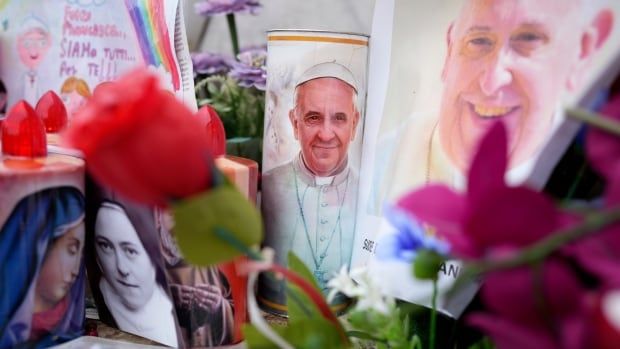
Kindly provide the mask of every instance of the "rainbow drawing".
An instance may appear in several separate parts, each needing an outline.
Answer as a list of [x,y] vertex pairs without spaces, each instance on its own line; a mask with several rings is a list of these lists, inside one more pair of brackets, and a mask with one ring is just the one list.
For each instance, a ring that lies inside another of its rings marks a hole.
[[180,90],[180,75],[175,62],[174,53],[170,41],[168,28],[166,24],[164,6],[163,4],[165,0],[125,0],[126,7],[128,11],[136,33],[143,58],[146,64],[158,67],[163,66],[165,70],[171,74],[174,88],[176,91]]

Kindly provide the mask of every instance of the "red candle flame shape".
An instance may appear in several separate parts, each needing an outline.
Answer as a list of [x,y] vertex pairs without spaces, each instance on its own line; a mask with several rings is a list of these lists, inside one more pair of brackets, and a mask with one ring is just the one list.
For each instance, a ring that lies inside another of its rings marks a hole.
[[201,107],[196,114],[200,121],[205,124],[207,135],[206,135],[210,145],[214,157],[225,155],[226,151],[226,137],[223,123],[215,110],[210,105],[206,105]]
[[42,157],[47,155],[47,149],[45,127],[42,120],[31,106],[27,102],[22,100],[12,107],[1,126],[2,153],[6,155],[28,157],[32,158],[37,157]]
[[53,133],[57,133],[66,127],[68,122],[67,110],[65,105],[59,96],[53,91],[49,89],[39,100],[35,108],[36,112],[44,122],[46,132]]

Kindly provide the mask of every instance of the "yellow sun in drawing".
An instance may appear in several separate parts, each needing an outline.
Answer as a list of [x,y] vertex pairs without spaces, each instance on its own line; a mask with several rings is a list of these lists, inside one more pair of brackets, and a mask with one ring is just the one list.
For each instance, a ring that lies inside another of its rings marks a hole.
[[0,0],[0,10],[3,10],[6,6],[10,0]]

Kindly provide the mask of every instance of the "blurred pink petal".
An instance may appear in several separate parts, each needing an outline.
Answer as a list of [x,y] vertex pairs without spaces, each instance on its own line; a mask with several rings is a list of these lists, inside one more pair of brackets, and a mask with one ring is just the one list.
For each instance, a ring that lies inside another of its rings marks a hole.
[[574,256],[582,267],[587,271],[595,275],[605,284],[611,287],[620,287],[620,225],[615,225],[607,228],[603,231],[588,237],[566,247],[565,251]]
[[[585,291],[580,284],[568,265],[556,258],[545,262],[538,270],[533,267],[523,267],[491,273],[487,275],[481,291],[481,295],[490,311],[507,316],[520,322],[544,324],[543,312],[550,316],[561,316],[580,311],[580,304]],[[544,312],[541,308],[541,300],[544,304]],[[543,294],[536,294],[543,291]]]
[[472,161],[468,176],[468,201],[474,203],[482,198],[479,198],[495,188],[505,188],[504,175],[507,168],[507,136],[505,126],[500,122],[496,122],[490,129],[479,143],[477,152]]
[[465,221],[463,229],[481,251],[492,247],[503,246],[524,247],[532,244],[552,233],[558,226],[558,213],[552,200],[539,193],[524,187],[504,187],[495,189],[492,193],[488,193],[485,197],[480,196],[480,201],[475,205],[470,205],[469,215]]
[[525,326],[515,323],[504,317],[480,313],[476,313],[467,317],[467,323],[481,329],[489,335],[498,349],[552,349],[557,348],[550,337],[545,331],[533,327]]
[[462,195],[455,192],[444,185],[430,185],[408,194],[398,201],[397,206],[410,213],[421,221],[433,227],[436,231],[437,236],[448,241],[455,253],[459,255],[470,255],[474,251],[471,246],[469,239],[463,234],[461,222],[464,216],[466,204],[465,199]]
[[454,232],[460,230],[459,223],[463,219],[465,210],[465,203],[464,198],[447,187],[443,185],[430,185],[406,195],[397,202],[397,206],[412,213],[422,221],[432,225],[439,231]]
[[559,259],[553,259],[546,262],[538,269],[534,266],[495,272],[487,275],[481,292],[484,302],[488,309],[488,313],[478,313],[467,319],[469,323],[482,329],[494,339],[500,348],[515,348],[515,334],[528,335],[528,339],[520,339],[522,348],[550,348],[575,349],[584,348],[587,323],[583,320],[588,316],[589,310],[586,306],[585,299],[586,290],[582,288],[569,266]]

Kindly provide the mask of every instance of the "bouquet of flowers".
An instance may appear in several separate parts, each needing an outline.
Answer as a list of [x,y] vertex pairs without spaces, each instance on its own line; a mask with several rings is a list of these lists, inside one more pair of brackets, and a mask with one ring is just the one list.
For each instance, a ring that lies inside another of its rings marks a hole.
[[251,48],[243,51],[237,55],[237,60],[221,55],[204,52],[192,55],[194,70],[197,74],[196,92],[198,100],[200,106],[208,104],[212,106],[222,118],[228,138],[241,137],[262,137],[264,111],[266,75],[265,70],[266,50],[262,48]]
[[[199,105],[209,104],[216,110],[222,119],[229,140],[228,151],[235,154],[251,158],[260,163],[260,153],[262,142],[266,77],[266,47],[249,47],[240,50],[236,24],[235,15],[242,13],[256,14],[261,5],[258,1],[246,0],[209,0],[196,3],[195,8],[198,13],[205,16],[226,15],[233,51],[233,56],[206,52],[192,53],[192,59],[196,83],[195,88]],[[241,145],[247,143],[246,148]]]

